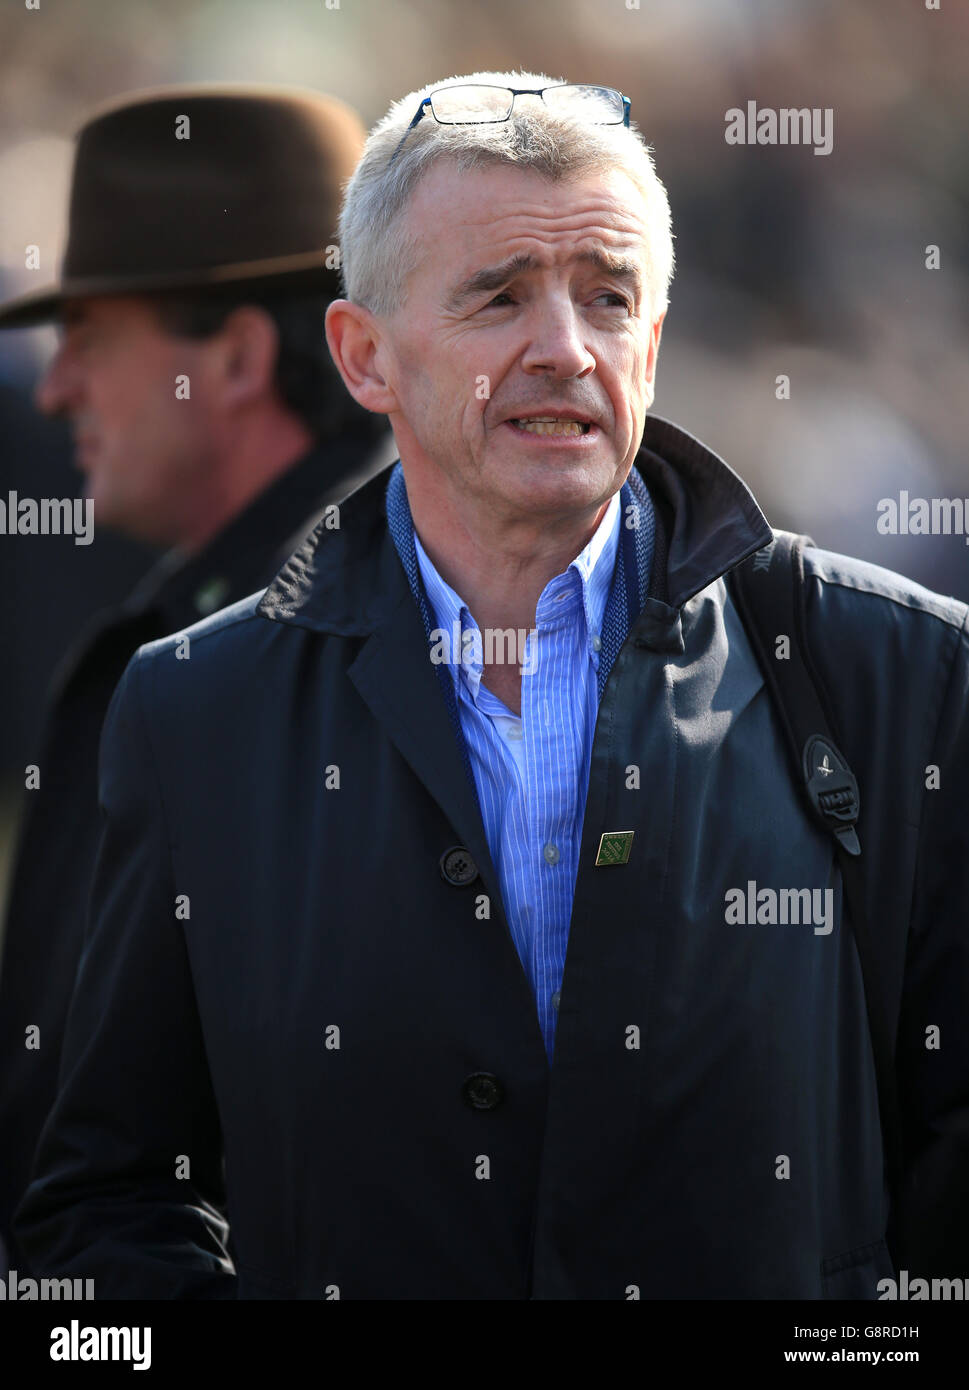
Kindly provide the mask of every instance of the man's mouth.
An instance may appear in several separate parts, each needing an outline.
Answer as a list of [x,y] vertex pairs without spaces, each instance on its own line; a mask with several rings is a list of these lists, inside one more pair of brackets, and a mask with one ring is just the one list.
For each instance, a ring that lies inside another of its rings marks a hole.
[[520,431],[538,435],[577,436],[588,434],[592,426],[590,421],[537,416],[511,419],[507,422]]

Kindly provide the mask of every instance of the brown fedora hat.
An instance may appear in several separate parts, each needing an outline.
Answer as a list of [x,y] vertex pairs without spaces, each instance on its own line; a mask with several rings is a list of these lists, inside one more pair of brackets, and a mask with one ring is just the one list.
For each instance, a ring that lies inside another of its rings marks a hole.
[[79,131],[72,178],[67,246],[60,282],[0,305],[0,327],[22,327],[56,317],[66,299],[80,296],[212,290],[245,283],[255,288],[305,289],[333,297],[339,292],[338,271],[332,265],[342,190],[362,152],[366,132],[353,109],[335,98],[289,88],[221,84],[172,86],[127,95],[99,108]]

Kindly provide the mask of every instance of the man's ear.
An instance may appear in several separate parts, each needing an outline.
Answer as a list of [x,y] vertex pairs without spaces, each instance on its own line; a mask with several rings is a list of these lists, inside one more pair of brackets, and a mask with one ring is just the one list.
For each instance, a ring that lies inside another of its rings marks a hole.
[[224,401],[234,406],[242,406],[262,398],[272,391],[279,348],[279,331],[271,315],[262,307],[244,304],[232,310],[216,334],[206,344],[211,349],[209,359],[218,374],[219,388]]
[[668,306],[665,306],[652,325],[646,367],[646,382],[647,398],[646,405],[647,409],[652,405],[654,394],[655,376],[657,359],[663,324],[666,316]]
[[389,414],[398,409],[397,396],[381,374],[376,360],[381,341],[380,331],[374,315],[364,307],[344,299],[335,299],[328,307],[325,318],[325,334],[330,353],[348,391],[361,406],[376,413]]

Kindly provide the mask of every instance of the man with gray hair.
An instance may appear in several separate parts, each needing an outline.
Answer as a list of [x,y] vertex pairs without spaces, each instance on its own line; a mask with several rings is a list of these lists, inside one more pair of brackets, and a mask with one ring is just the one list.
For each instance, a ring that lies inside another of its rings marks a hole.
[[874,1298],[898,1255],[947,1273],[966,1251],[966,944],[969,609],[877,568],[809,547],[803,554],[810,595],[806,633],[862,789],[866,901],[886,954],[905,961],[893,1046],[906,1144],[903,1188],[889,1190],[863,984],[832,838],[810,815],[787,766],[783,730],[725,575],[776,540],[748,488],[722,460],[680,428],[649,415],[672,264],[669,204],[622,92],[529,74],[479,72],[410,94],[374,128],[346,193],[340,230],[346,295],[327,310],[329,349],[352,396],[393,425],[400,463],[348,499],[335,532],[320,526],[268,588],[190,628],[191,662],[170,638],[143,647],[129,665],[110,711],[100,760],[104,831],[58,1096],[17,1227],[38,1273],[95,1277],[99,1297],[405,1299]]

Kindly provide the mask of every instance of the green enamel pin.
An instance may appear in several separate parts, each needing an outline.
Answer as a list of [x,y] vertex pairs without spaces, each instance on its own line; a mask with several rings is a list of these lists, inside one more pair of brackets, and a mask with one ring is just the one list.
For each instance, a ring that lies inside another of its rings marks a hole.
[[634,830],[607,832],[602,834],[595,863],[596,867],[611,865],[623,865],[629,861]]

